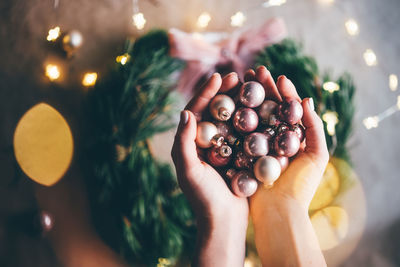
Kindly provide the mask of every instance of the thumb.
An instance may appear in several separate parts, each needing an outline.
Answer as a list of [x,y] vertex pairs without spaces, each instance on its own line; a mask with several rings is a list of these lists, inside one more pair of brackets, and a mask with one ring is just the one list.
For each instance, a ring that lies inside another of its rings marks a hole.
[[306,135],[306,147],[304,152],[319,162],[324,166],[329,159],[329,154],[328,152],[325,138],[323,122],[314,110],[314,103],[312,98],[307,98],[302,101],[303,112],[303,116],[302,121],[306,129],[305,133]]
[[193,113],[187,110],[182,110],[180,117],[180,121],[175,138],[171,154],[178,173],[179,172],[182,171],[186,173],[196,165],[200,164],[200,161],[197,155],[196,145],[195,141],[197,132],[197,124],[195,116]]

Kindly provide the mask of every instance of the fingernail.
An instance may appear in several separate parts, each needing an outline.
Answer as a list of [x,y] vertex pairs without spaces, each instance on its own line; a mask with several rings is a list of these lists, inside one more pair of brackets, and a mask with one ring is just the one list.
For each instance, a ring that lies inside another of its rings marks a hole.
[[285,75],[281,75],[277,78],[280,79],[286,79],[287,77]]
[[308,100],[308,104],[311,110],[314,111],[315,110],[314,105],[314,103],[313,98],[309,98]]
[[181,113],[180,118],[180,124],[182,125],[186,125],[188,121],[189,117],[189,115],[187,111],[185,110],[184,109]]

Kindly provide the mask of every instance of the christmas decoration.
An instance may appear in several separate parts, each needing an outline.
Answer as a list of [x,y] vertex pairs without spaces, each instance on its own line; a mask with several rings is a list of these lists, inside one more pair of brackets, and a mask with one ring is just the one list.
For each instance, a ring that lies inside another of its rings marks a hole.
[[68,55],[70,55],[74,52],[80,47],[81,47],[83,43],[83,39],[82,35],[79,31],[75,30],[72,30],[63,36],[62,42],[63,48]]
[[[304,112],[299,101],[295,100],[278,104],[270,100],[265,100],[265,89],[260,83],[254,81],[246,82],[241,86],[236,98],[243,107],[239,107],[231,121],[228,116],[224,116],[224,123],[219,123],[218,127],[212,123],[207,121],[198,122],[196,141],[198,148],[207,149],[207,157],[208,163],[217,168],[230,168],[224,172],[231,181],[231,188],[236,195],[242,197],[250,197],[253,191],[253,182],[250,178],[254,176],[266,186],[272,186],[274,181],[278,179],[283,169],[287,167],[289,157],[293,157],[299,150],[301,141],[304,137],[304,128],[298,124]],[[229,96],[222,94],[218,94],[209,103],[210,114],[215,118],[219,118],[220,110],[227,111],[227,107],[236,108]],[[270,144],[276,156],[281,157],[280,161],[272,156],[267,156],[270,152]],[[265,128],[258,121],[274,123]],[[270,116],[279,116],[281,120],[270,120]],[[257,112],[253,108],[263,105]],[[236,132],[231,130],[230,124],[232,124]],[[257,127],[262,132],[256,132]],[[234,111],[230,110],[229,115]],[[231,151],[235,151],[234,156]]]
[[14,137],[14,149],[15,157],[19,165],[26,175],[34,181],[45,186],[50,186],[58,182],[69,168],[72,159],[73,151],[73,139],[71,131],[68,124],[60,113],[52,107],[45,103],[41,103],[36,105],[26,112],[20,120],[15,130]]
[[222,95],[220,95],[215,96],[209,106],[210,108],[210,112],[212,116],[216,119],[220,121],[225,121],[229,120],[233,113],[235,109],[235,105],[233,101],[229,96],[220,94]]
[[183,68],[182,62],[168,56],[168,43],[167,34],[163,31],[153,31],[131,43],[127,42],[127,50],[120,54],[128,54],[130,59],[124,64],[116,63],[114,70],[97,81],[95,87],[87,93],[85,106],[87,110],[88,122],[85,126],[87,133],[84,138],[87,147],[85,156],[82,161],[82,168],[87,171],[86,178],[95,226],[104,241],[120,254],[131,265],[143,264],[147,266],[157,266],[159,259],[164,259],[173,264],[179,259],[190,256],[194,249],[196,231],[192,212],[184,196],[178,188],[175,176],[168,164],[160,163],[153,153],[157,153],[156,148],[151,149],[149,141],[152,136],[173,127],[172,115],[176,113],[173,104],[177,96],[170,90],[175,82],[176,73]]

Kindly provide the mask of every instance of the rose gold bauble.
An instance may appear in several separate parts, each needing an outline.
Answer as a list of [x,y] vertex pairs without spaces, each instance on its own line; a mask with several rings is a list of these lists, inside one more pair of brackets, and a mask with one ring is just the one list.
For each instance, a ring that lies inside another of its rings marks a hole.
[[297,153],[300,147],[300,141],[296,133],[292,131],[287,131],[279,134],[275,139],[275,145],[274,143],[275,152],[280,156],[292,157],[293,156]]
[[271,115],[274,114],[275,114],[278,104],[275,102],[271,100],[265,100],[261,105],[259,108],[258,113],[259,116],[261,121],[264,123],[268,123]]
[[296,100],[291,100],[293,101],[285,102],[281,103],[278,107],[278,114],[281,120],[293,125],[294,124],[298,123],[301,119],[303,115],[303,109],[300,103]]

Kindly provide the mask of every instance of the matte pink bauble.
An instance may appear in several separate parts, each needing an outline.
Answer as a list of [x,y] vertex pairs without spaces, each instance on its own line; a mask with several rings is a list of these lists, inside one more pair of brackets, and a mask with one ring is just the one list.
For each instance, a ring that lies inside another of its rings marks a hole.
[[212,116],[216,119],[220,121],[226,121],[230,119],[232,115],[235,110],[235,104],[233,100],[228,96],[223,94],[219,94],[221,95],[216,95],[211,101],[209,107],[210,112]]
[[253,169],[255,177],[261,182],[265,184],[267,186],[271,186],[279,177],[281,173],[281,167],[277,159],[271,156],[263,156],[258,159],[254,165],[254,169]]
[[255,193],[257,189],[258,185],[257,181],[256,180],[250,172],[246,171],[239,171],[239,172],[235,174],[231,182],[231,186],[234,193],[236,195],[239,197],[249,197]]
[[219,133],[218,132],[217,128],[213,123],[204,121],[203,122],[199,122],[197,125],[197,130],[196,141],[197,145],[201,148],[208,148],[212,146],[212,140],[215,135]]

